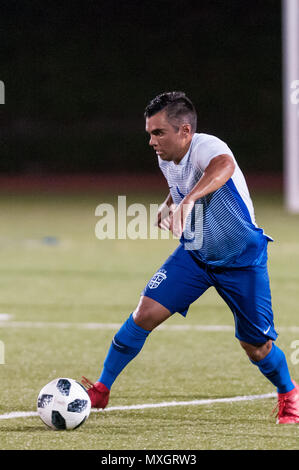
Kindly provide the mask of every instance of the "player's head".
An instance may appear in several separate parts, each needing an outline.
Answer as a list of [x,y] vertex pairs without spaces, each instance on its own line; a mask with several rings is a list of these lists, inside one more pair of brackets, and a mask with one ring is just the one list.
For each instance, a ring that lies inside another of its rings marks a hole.
[[184,92],[177,91],[165,92],[160,94],[150,101],[145,110],[144,114],[146,121],[146,130],[150,135],[150,144],[161,158],[168,161],[179,161],[184,155],[190,144],[192,137],[196,130],[197,122],[197,116],[195,108],[190,99],[186,96]]

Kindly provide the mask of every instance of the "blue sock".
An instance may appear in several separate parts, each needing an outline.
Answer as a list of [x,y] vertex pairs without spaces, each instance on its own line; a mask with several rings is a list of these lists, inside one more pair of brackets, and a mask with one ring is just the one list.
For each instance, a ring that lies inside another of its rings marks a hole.
[[295,388],[290,376],[286,359],[284,352],[272,342],[272,348],[266,357],[261,360],[257,362],[251,361],[253,364],[257,365],[262,373],[271,383],[277,387],[277,393],[285,393]]
[[118,332],[114,337],[104,363],[104,367],[101,375],[98,381],[104,384],[109,389],[110,389],[116,378],[130,361],[140,352],[150,331],[146,330],[139,326],[134,322],[132,314],[130,316],[122,326]]

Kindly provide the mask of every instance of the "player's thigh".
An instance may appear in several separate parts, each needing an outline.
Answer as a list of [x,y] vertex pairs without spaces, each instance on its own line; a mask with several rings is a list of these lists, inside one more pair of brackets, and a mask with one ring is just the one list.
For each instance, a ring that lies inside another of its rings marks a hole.
[[152,277],[147,284],[141,295],[147,298],[154,300],[157,304],[162,306],[171,314],[177,312],[186,317],[190,304],[200,297],[211,285],[209,277],[203,268],[199,266],[189,253],[181,244]]
[[271,295],[268,273],[266,265],[262,265],[239,269],[229,269],[217,275],[217,291],[223,298],[233,313],[235,322],[236,336],[242,342],[255,345],[265,343],[269,340],[275,340],[277,336],[274,325]]

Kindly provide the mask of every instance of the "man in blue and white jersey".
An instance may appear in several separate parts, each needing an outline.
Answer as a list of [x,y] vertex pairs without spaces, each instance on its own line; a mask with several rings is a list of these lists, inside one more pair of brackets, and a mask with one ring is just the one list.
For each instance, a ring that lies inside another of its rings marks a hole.
[[190,306],[212,285],[232,311],[235,322],[235,334],[250,360],[277,389],[279,409],[277,423],[299,423],[299,386],[291,379],[284,353],[275,343],[277,336],[274,326],[270,286],[267,268],[267,244],[272,240],[255,222],[254,210],[245,179],[230,148],[221,140],[214,136],[197,132],[197,114],[192,102],[183,92],[169,92],[160,94],[150,102],[145,111],[146,130],[150,137],[149,143],[156,153],[160,168],[166,179],[169,189],[169,194],[159,210],[157,223],[160,228],[168,230],[181,239],[179,245],[148,282],[135,309],[114,337],[106,358],[101,376],[95,385],[83,376],[83,383],[87,388],[93,407],[104,408],[108,403],[111,386],[124,367],[139,353],[151,331],[177,311],[185,317]]

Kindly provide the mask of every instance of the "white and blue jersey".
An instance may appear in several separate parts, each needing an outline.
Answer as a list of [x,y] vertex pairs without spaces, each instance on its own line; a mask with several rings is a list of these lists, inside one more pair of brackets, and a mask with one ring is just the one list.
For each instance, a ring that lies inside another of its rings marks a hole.
[[267,243],[271,238],[264,234],[263,230],[256,225],[252,203],[244,177],[229,147],[218,138],[205,134],[195,134],[188,152],[178,165],[159,159],[160,167],[166,178],[175,204],[179,204],[185,196],[190,192],[201,177],[212,158],[224,154],[231,155],[235,163],[235,169],[231,178],[218,190],[198,200],[193,210],[179,245],[150,279],[142,293],[167,308],[171,314],[178,312],[186,317],[190,305],[208,289],[213,286],[233,313],[235,322],[235,335],[240,340],[252,344],[262,344],[269,339],[275,340],[277,336],[274,325],[270,286],[267,265]]
[[265,262],[268,241],[273,239],[263,233],[263,230],[256,225],[253,205],[245,179],[230,148],[221,140],[214,136],[202,133],[195,133],[188,151],[178,165],[173,162],[164,161],[159,157],[159,165],[168,183],[173,201],[177,206],[186,195],[190,192],[201,177],[211,160],[218,155],[227,154],[233,158],[235,165],[235,169],[231,178],[219,189],[201,198],[197,201],[180,242],[194,255],[197,260],[212,266],[237,267],[258,265]]

